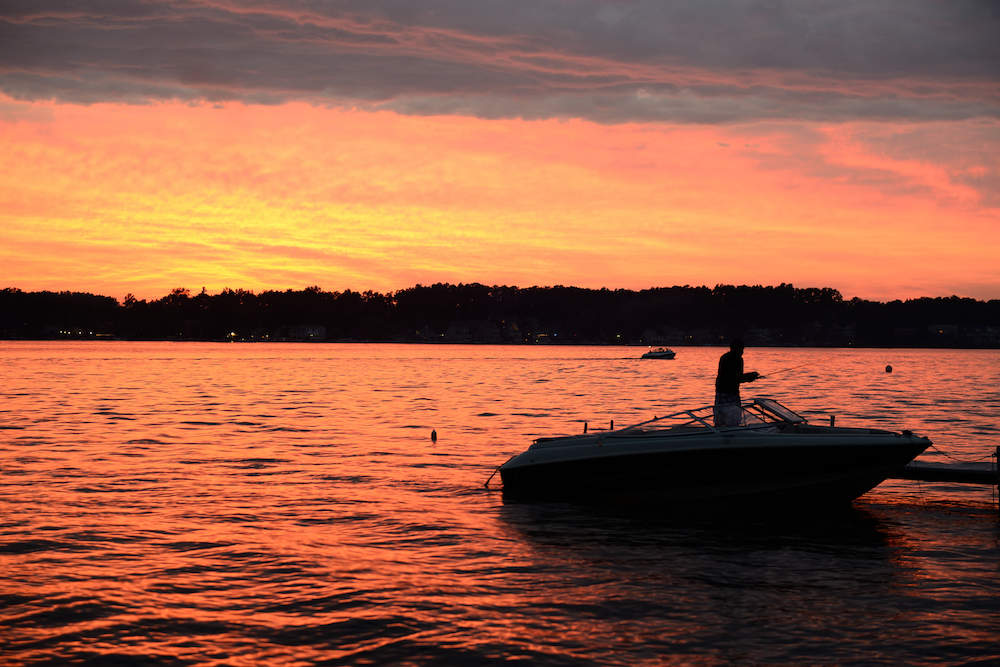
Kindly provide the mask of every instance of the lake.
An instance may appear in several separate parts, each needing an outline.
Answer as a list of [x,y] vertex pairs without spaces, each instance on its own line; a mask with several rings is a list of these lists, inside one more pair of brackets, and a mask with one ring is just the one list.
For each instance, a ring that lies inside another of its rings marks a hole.
[[[627,424],[712,401],[719,348],[678,347],[676,360],[639,360],[645,348],[617,347],[0,341],[0,662],[7,665],[479,665],[509,663],[556,665],[981,665],[1000,659],[1000,538],[995,487],[887,481],[846,508],[638,508],[564,502],[505,502],[502,490],[483,486],[494,469],[538,437]],[[746,368],[766,375],[742,393],[772,397],[814,421],[912,431],[934,441],[923,462],[988,461],[1000,442],[1000,350],[747,348]]]

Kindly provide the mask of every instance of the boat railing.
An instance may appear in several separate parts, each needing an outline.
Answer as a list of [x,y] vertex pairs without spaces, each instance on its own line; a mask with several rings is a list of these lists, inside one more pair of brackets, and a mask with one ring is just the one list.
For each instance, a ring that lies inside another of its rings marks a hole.
[[804,424],[808,421],[771,398],[756,398],[741,402],[739,405],[723,406],[711,405],[661,416],[623,428],[614,434],[619,435],[628,435],[694,427],[704,427],[714,432],[743,427],[758,427],[764,425],[785,423],[796,424]]

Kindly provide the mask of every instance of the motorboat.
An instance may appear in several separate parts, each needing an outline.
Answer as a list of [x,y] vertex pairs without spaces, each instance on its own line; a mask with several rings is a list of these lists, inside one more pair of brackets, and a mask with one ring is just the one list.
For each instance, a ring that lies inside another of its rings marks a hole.
[[813,424],[771,398],[757,398],[721,408],[712,406],[682,411],[619,429],[556,437],[537,438],[527,450],[498,467],[505,493],[567,497],[580,496],[642,500],[769,499],[791,499],[850,502],[878,485],[929,447],[932,442],[911,432],[840,426]]
[[643,359],[675,359],[676,353],[670,349],[661,347],[655,350],[651,349],[640,357]]

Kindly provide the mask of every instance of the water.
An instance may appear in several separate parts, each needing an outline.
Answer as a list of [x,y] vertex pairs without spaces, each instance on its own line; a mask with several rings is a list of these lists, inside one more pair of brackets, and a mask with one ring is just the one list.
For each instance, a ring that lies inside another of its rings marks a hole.
[[[710,401],[718,348],[680,348],[674,361],[638,361],[642,348],[347,345],[0,342],[0,663],[7,665],[347,665],[364,664],[733,665],[980,665],[1000,659],[1000,539],[994,487],[888,482],[841,510],[725,508],[618,508],[575,503],[505,503],[502,493],[482,488],[491,471],[537,437],[629,423]],[[922,461],[987,460],[1000,441],[1000,351],[752,349],[746,352],[747,369],[773,374],[743,392],[771,396],[818,422],[836,414],[837,424],[908,428],[936,442]]]

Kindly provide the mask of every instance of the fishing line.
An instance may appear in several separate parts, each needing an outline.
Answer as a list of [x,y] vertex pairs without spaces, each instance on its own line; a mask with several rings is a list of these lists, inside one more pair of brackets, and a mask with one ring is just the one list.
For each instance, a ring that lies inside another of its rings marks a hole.
[[782,373],[799,368],[806,366],[811,365],[811,361],[810,363],[803,364],[796,366],[779,370],[768,374],[759,376],[757,379],[762,379],[770,377],[774,375]]

